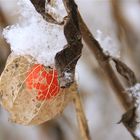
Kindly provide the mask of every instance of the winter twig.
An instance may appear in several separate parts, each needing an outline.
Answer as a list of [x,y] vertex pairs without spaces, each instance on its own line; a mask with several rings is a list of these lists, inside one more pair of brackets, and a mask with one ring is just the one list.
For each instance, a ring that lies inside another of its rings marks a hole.
[[90,138],[88,126],[86,118],[82,105],[81,101],[80,96],[77,90],[77,88],[75,85],[75,89],[72,91],[74,91],[73,94],[73,99],[76,111],[77,117],[77,121],[78,121],[81,134],[83,140],[90,140]]
[[134,65],[135,69],[135,71],[139,74],[140,63],[138,57],[139,59],[139,37],[135,30],[134,29],[134,28],[127,18],[125,16],[122,11],[121,6],[122,8],[121,4],[121,0],[111,0],[112,10],[113,15],[116,25],[117,29],[117,33],[120,43],[121,41],[122,47],[121,45],[121,50],[124,50],[129,56],[130,61],[135,62],[136,65]]
[[128,109],[131,105],[130,101],[129,103],[129,98],[127,94],[124,92],[125,90],[123,86],[120,82],[115,73],[110,63],[110,57],[104,54],[103,50],[100,45],[94,38],[92,34],[89,30],[85,23],[84,22],[80,14],[79,12],[79,14],[80,26],[83,37],[84,40],[87,45],[95,56],[98,62],[102,68],[103,71],[104,69],[104,73],[108,76],[107,77],[110,82],[110,83],[115,91],[117,96],[119,99],[122,105],[125,109]]
[[127,111],[123,116],[121,121],[122,121],[124,125],[133,137],[135,140],[139,140],[139,137],[136,136],[135,131],[136,128],[138,123],[136,123],[136,113],[135,102],[135,98],[131,98],[130,100],[129,93],[126,93],[126,91],[124,87],[121,83],[110,63],[110,61],[114,61],[115,62],[117,71],[125,78],[130,85],[130,86],[134,86],[135,85],[137,81],[135,75],[131,69],[125,64],[119,60],[115,59],[110,56],[106,55],[103,51],[100,45],[96,39],[95,39],[85,23],[84,22],[79,12],[79,16],[80,26],[84,41],[95,56],[102,69],[106,75],[116,94],[125,111]]

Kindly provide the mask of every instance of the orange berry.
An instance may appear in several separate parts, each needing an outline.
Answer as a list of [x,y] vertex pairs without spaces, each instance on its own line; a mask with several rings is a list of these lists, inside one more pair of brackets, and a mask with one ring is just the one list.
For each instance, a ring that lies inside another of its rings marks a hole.
[[35,97],[39,100],[45,100],[50,99],[58,95],[60,89],[58,79],[58,74],[56,70],[54,69],[50,70],[46,69],[43,65],[37,64],[35,64],[29,71],[27,75],[26,84],[27,88],[31,89],[29,90],[36,89],[37,93],[37,97]]

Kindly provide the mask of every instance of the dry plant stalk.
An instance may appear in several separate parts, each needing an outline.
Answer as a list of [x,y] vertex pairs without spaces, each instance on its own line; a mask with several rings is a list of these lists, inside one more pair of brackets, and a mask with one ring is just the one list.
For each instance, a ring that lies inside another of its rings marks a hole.
[[56,137],[57,137],[57,140],[65,140],[65,135],[61,127],[61,124],[55,120],[49,120],[51,121],[47,121],[47,122],[42,124],[39,126],[39,130],[40,134],[39,133],[40,139],[45,139],[47,135],[47,139],[49,135],[49,139]]
[[130,57],[130,59],[131,61],[136,63],[135,68],[137,73],[139,74],[140,63],[138,57],[139,57],[139,53],[136,52],[139,52],[139,38],[133,27],[129,21],[127,19],[122,12],[121,5],[121,1],[119,0],[111,0],[112,10],[113,16],[116,22],[117,32],[118,37],[122,45],[121,48],[122,51],[123,49],[125,53],[126,52]]
[[83,108],[81,101],[80,96],[78,92],[78,90],[76,93],[77,87],[76,85],[75,88],[73,91],[73,98],[76,111],[77,117],[77,121],[78,121],[81,134],[83,140],[90,140],[89,130],[85,114]]
[[0,27],[4,28],[5,27],[7,26],[7,22],[6,22],[5,18],[1,9],[1,6],[0,8]]
[[131,103],[130,103],[128,95],[125,92],[124,94],[125,89],[120,82],[113,69],[110,63],[110,57],[104,54],[103,50],[100,45],[95,39],[92,34],[89,30],[87,26],[84,22],[79,12],[79,18],[81,31],[83,36],[83,39],[92,52],[95,56],[102,69],[103,69],[105,74],[106,74],[108,79],[110,83],[114,89],[116,93],[116,94],[120,101],[122,105],[125,109],[128,109],[131,105]]
[[128,111],[122,116],[122,120],[121,121],[124,125],[128,131],[132,136],[135,140],[140,140],[138,136],[136,136],[135,132],[136,126],[137,128],[138,123],[136,120],[136,111],[138,107],[135,107],[136,100],[135,97],[130,98],[129,95],[121,83],[115,72],[112,67],[110,63],[110,61],[113,61],[116,65],[116,69],[120,75],[122,75],[126,80],[130,86],[134,86],[137,82],[137,80],[133,71],[125,64],[119,60],[108,55],[104,54],[103,50],[97,40],[95,40],[95,39],[85,23],[84,22],[79,12],[79,16],[80,26],[84,41],[95,56],[104,73],[105,73],[108,79],[118,98],[125,111]]

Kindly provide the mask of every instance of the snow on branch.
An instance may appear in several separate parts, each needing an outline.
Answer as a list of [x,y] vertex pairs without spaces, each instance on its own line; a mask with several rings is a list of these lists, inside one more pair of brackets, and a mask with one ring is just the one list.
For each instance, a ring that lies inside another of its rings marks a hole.
[[120,53],[118,48],[116,44],[115,44],[110,36],[104,37],[103,33],[99,30],[97,30],[96,40],[98,41],[103,49],[104,53],[107,55],[113,56],[117,58],[120,58]]
[[135,85],[131,87],[126,89],[126,90],[130,95],[133,99],[133,106],[122,116],[122,120],[121,121],[125,126],[134,138],[136,140],[140,140],[140,83],[136,83]]
[[127,90],[137,101],[135,105],[136,105],[136,106],[140,104],[140,83],[136,83],[135,85],[127,89]]

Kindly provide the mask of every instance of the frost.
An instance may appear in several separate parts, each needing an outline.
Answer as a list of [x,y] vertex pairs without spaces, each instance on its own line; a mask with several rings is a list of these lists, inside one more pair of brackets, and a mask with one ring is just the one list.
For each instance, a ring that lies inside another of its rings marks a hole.
[[130,94],[135,100],[136,101],[135,104],[136,109],[137,107],[136,112],[136,120],[135,121],[137,122],[137,126],[136,124],[134,132],[137,137],[140,138],[140,123],[139,125],[140,119],[140,83],[138,83],[132,87],[128,88],[127,90]]
[[140,83],[137,83],[135,86],[131,87],[128,89],[127,90],[130,94],[132,96],[136,99],[136,105],[139,105],[140,103]]
[[30,55],[36,59],[40,64],[44,64],[46,66],[55,64],[54,63],[54,58],[57,52],[61,51],[66,43],[66,40],[63,31],[63,27],[61,26],[48,23],[41,17],[41,15],[36,12],[30,1],[26,0],[18,0],[18,4],[20,8],[20,15],[21,15],[19,19],[21,23],[18,23],[9,27],[5,28],[4,33],[3,31],[4,36],[9,44],[11,45],[11,49],[15,54],[20,55]]
[[97,34],[96,38],[97,40],[100,44],[103,49],[104,53],[111,56],[118,58],[120,57],[120,53],[118,48],[114,42],[113,41],[111,37],[110,36],[104,37],[102,32],[99,30],[97,30]]
[[63,1],[64,0],[51,0],[51,2],[48,2],[46,5],[46,9],[47,13],[51,14],[55,20],[56,19],[58,22],[62,22],[64,17],[67,16],[67,13],[64,6]]

